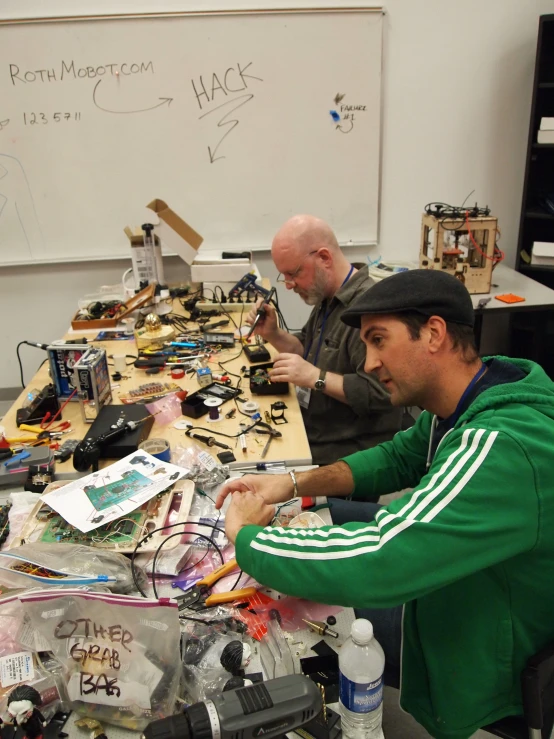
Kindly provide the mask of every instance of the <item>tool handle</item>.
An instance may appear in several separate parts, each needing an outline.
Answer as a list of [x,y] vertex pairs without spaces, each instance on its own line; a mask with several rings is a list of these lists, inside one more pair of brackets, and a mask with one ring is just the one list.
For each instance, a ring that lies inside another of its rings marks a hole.
[[249,598],[255,595],[258,590],[254,587],[248,587],[248,588],[210,595],[205,601],[206,607],[211,607],[220,604],[232,602],[236,600]]
[[197,586],[203,586],[210,587],[218,581],[218,580],[234,571],[238,567],[237,560],[234,558],[228,562],[215,570],[196,583]]
[[41,433],[42,429],[40,427],[28,425],[29,424],[21,424],[19,427],[20,430],[27,431],[37,435]]

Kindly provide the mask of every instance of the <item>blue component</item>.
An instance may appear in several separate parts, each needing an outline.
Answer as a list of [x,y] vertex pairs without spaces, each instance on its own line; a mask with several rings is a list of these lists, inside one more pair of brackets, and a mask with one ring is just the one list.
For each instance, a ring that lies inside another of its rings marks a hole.
[[341,118],[338,112],[334,110],[330,110],[332,111],[329,111],[332,118],[335,123],[336,123],[340,122]]
[[108,576],[106,575],[98,575],[98,581],[101,582],[107,582],[108,580]]

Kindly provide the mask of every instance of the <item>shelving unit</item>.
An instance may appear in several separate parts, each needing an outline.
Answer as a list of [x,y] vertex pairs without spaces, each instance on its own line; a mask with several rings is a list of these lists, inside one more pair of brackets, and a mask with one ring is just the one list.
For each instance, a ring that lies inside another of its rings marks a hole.
[[533,245],[536,241],[554,242],[554,211],[549,210],[543,200],[548,195],[554,204],[554,144],[537,144],[537,136],[542,117],[554,117],[554,14],[540,16],[534,82],[521,216],[518,243],[516,269],[547,286],[554,288],[554,266],[530,264]]

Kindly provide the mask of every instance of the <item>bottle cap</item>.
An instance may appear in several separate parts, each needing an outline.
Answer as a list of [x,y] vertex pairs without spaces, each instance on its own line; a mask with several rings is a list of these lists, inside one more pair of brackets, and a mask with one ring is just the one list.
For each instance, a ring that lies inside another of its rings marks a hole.
[[359,644],[366,644],[370,642],[373,637],[373,626],[369,620],[361,618],[354,621],[351,628],[351,636],[354,641]]

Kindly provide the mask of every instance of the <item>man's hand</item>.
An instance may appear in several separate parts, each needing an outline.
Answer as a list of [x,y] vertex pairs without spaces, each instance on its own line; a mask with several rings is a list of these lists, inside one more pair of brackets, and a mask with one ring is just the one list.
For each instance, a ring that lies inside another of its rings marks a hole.
[[299,386],[313,389],[316,381],[319,378],[320,370],[297,354],[285,353],[280,353],[275,357],[273,369],[269,373],[270,377],[273,382],[289,382]]
[[237,492],[233,494],[231,503],[226,513],[225,520],[225,532],[229,540],[234,544],[239,531],[243,526],[250,525],[264,526],[270,523],[275,514],[275,506],[267,504],[261,495],[250,491],[241,492]]
[[[264,305],[265,316],[261,317],[254,330],[254,335],[259,335],[265,340],[271,342],[271,338],[277,334],[278,328],[277,318],[275,308],[269,303]],[[259,299],[246,318],[246,323],[251,326],[253,324],[257,314],[257,311],[263,303],[263,299]]]
[[246,475],[240,478],[229,479],[223,486],[216,499],[215,506],[219,510],[222,506],[224,501],[228,495],[236,492],[238,493],[251,492],[259,494],[267,504],[273,504],[289,501],[293,496],[293,485],[290,475]]

